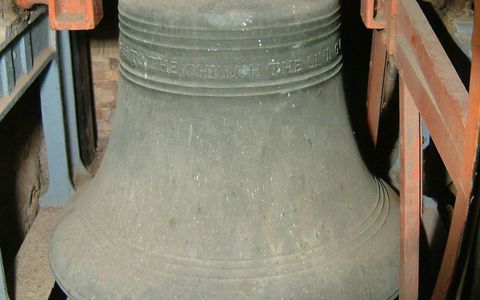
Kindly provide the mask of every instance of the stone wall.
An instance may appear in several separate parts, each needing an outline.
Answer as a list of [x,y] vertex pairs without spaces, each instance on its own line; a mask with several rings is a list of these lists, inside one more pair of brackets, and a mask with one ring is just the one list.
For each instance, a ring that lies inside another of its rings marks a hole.
[[47,162],[41,122],[41,116],[37,90],[34,86],[17,104],[0,124],[0,243],[7,271],[12,262],[25,236],[37,215],[39,199],[48,186]]

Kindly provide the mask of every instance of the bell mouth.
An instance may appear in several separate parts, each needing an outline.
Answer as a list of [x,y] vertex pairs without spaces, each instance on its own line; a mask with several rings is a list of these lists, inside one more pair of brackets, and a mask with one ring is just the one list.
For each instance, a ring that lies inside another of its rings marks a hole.
[[[365,293],[369,299],[393,299],[398,296],[398,287],[390,277],[381,278],[382,272],[387,272],[397,264],[398,257],[382,251],[382,244],[396,244],[398,237],[390,235],[391,230],[399,226],[390,216],[398,214],[398,202],[389,196],[394,192],[382,182],[378,181],[379,197],[370,215],[340,239],[328,242],[317,248],[281,256],[248,260],[206,260],[182,257],[160,255],[127,243],[104,232],[99,233],[94,223],[76,213],[85,209],[82,202],[74,202],[57,226],[49,252],[51,268],[58,283],[67,294],[74,299],[115,299],[122,297],[129,299],[169,299],[173,296],[182,299],[243,299],[246,287],[253,289],[252,296],[261,292],[264,298],[279,299],[288,294],[291,299],[316,299],[327,294],[332,298],[340,297],[353,298],[358,293],[357,287],[376,290],[374,294]],[[370,275],[360,279],[355,272],[351,272],[352,265],[362,265]],[[145,274],[150,274],[148,279],[157,284],[153,286],[144,285]],[[289,283],[288,291],[278,286],[279,279]],[[387,287],[380,293],[375,285]],[[338,295],[331,291],[332,287],[339,288]],[[371,276],[373,268],[378,276]],[[89,192],[87,187],[83,192]]]

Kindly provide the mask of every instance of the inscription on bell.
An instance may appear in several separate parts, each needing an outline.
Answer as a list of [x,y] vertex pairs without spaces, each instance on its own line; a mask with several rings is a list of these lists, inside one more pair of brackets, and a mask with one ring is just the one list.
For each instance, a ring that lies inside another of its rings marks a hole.
[[183,72],[186,77],[192,78],[209,79],[235,79],[248,78],[252,79],[260,77],[261,67],[259,64],[231,65],[216,65],[208,64],[210,65],[198,64],[188,64],[184,66]]
[[177,63],[176,59],[166,58],[168,57],[146,55],[142,53],[138,50],[132,48],[120,42],[120,52],[123,60],[127,62],[136,67],[145,68],[149,68],[153,69],[158,72],[162,73],[171,74],[177,74]]
[[178,59],[170,56],[150,55],[146,54],[123,43],[120,44],[120,50],[123,61],[139,71],[143,71],[146,78],[150,75],[171,75],[179,77],[194,79],[224,79],[228,80],[243,79],[251,80],[284,77],[313,71],[322,68],[339,56],[341,49],[341,40],[339,39],[334,43],[330,44],[318,50],[301,54],[297,57],[287,59],[267,58],[265,63],[224,64],[211,64],[193,63],[189,62],[187,58]]
[[339,55],[341,50],[341,40],[339,39],[336,43],[325,48],[312,54],[299,58],[286,60],[276,61],[273,58],[269,65],[272,77],[283,75],[294,74],[312,70],[320,68],[326,64],[331,61]]

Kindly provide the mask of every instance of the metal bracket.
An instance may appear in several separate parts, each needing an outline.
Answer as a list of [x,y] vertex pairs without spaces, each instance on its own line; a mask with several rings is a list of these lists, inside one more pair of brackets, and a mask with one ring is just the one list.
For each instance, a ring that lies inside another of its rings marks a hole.
[[103,17],[103,0],[85,0],[81,1],[59,0],[15,0],[18,6],[25,9],[29,9],[36,4],[43,4],[48,5],[50,22],[52,28],[58,30],[87,30],[95,28]]

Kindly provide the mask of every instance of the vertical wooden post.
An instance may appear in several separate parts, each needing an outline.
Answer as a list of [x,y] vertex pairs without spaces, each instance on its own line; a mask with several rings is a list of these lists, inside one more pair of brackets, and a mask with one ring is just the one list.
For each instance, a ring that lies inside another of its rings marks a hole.
[[409,90],[401,78],[400,89],[400,144],[401,166],[401,185],[400,202],[401,222],[400,289],[400,299],[418,299],[419,269],[419,245],[422,192],[422,139],[421,120],[419,112]]

